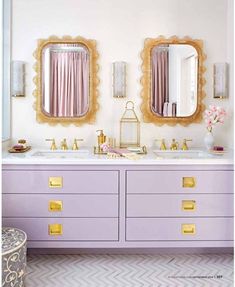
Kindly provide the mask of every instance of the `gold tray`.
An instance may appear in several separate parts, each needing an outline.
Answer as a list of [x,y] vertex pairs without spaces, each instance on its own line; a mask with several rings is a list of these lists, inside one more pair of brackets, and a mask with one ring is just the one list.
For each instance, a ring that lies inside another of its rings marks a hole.
[[10,153],[24,153],[30,150],[31,148],[31,146],[29,146],[23,149],[17,150],[13,148],[11,148],[7,151]]

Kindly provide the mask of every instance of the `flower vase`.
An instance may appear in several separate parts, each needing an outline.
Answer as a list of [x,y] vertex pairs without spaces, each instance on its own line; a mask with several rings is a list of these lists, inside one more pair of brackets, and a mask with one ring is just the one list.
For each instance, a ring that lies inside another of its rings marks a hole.
[[213,132],[210,132],[208,131],[204,138],[204,142],[207,149],[208,150],[212,150],[214,145],[214,137],[212,133]]

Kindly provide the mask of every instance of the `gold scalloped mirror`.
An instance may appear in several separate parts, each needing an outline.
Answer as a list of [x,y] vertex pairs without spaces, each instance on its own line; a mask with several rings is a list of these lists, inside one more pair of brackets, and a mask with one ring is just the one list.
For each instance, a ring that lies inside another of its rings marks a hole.
[[98,70],[98,63],[97,65],[98,54],[96,48],[96,41],[78,37],[73,38],[69,36],[60,37],[52,36],[47,39],[42,39],[38,40],[38,47],[34,54],[37,61],[35,66],[36,76],[34,80],[36,87],[34,94],[36,98],[35,107],[37,121],[41,123],[48,123],[54,125],[59,123],[63,125],[75,124],[76,126],[86,123],[91,124],[95,122],[96,114],[99,106],[97,102],[98,92],[97,87],[99,82],[97,74]]
[[167,124],[172,126],[178,124],[186,125],[193,123],[200,122],[202,118],[202,113],[205,108],[202,101],[205,96],[203,89],[205,82],[203,75],[206,70],[203,63],[206,57],[203,51],[203,42],[200,40],[194,40],[188,37],[181,39],[175,36],[168,38],[161,36],[155,39],[147,38],[144,43],[144,48],[141,54],[142,60],[142,76],[141,80],[142,88],[141,95],[142,99],[141,110],[143,114],[143,118],[144,122],[150,122],[159,125]]

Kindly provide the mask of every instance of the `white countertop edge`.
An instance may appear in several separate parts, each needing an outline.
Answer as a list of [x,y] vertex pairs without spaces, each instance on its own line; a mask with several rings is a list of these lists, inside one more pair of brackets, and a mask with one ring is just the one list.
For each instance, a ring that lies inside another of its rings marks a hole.
[[124,158],[117,158],[115,159],[105,158],[105,155],[94,155],[91,149],[89,149],[89,154],[87,158],[53,158],[51,159],[32,156],[35,152],[39,150],[43,151],[43,149],[38,148],[34,148],[27,153],[17,154],[11,154],[6,151],[3,152],[2,157],[2,165],[200,165],[233,165],[233,152],[234,151],[230,150],[223,155],[208,155],[208,157],[202,158],[179,158],[175,159],[169,158],[157,158],[156,154],[151,150],[153,149],[148,149],[148,154],[137,160],[132,160]]
[[101,159],[87,160],[78,159],[80,160],[74,159],[75,160],[68,159],[70,160],[64,159],[55,159],[51,160],[45,159],[41,160],[23,159],[2,159],[2,164],[5,165],[196,165],[200,164],[207,165],[205,164],[214,165],[233,165],[233,161],[230,159],[178,159],[144,160],[145,159],[135,160],[117,159],[113,160],[111,159]]

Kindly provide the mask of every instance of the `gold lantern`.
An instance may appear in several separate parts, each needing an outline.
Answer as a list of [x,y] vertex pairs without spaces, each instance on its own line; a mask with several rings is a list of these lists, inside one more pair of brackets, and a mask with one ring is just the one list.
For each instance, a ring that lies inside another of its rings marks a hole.
[[134,104],[131,100],[126,103],[125,111],[120,121],[120,148],[133,147],[140,147],[140,123],[138,119],[134,110]]

